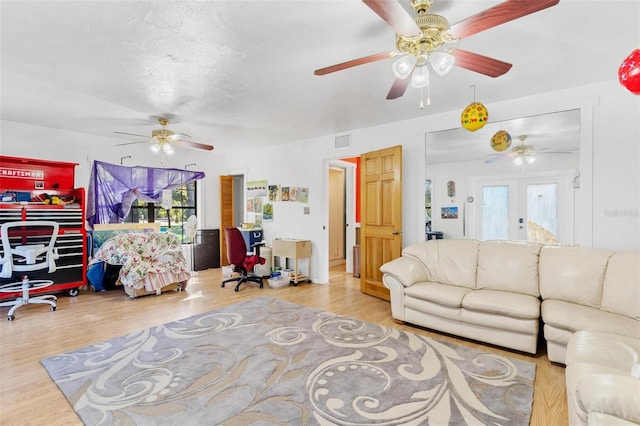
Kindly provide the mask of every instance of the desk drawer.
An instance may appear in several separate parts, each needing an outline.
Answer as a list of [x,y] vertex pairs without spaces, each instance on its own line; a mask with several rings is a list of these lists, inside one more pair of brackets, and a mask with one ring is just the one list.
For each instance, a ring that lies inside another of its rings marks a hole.
[[303,258],[311,256],[311,240],[299,240],[277,239],[273,239],[272,244],[273,256],[277,256],[293,258]]

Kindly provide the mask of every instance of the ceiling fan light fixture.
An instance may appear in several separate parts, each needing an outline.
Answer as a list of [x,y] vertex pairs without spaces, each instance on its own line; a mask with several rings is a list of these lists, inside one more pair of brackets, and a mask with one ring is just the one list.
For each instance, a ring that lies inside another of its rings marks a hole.
[[150,147],[151,151],[156,154],[160,152],[161,148],[160,144],[156,143],[153,143]]
[[514,165],[519,166],[521,166],[523,163],[523,157],[521,156],[516,156],[513,160]]
[[438,75],[443,76],[447,74],[451,71],[455,64],[455,57],[447,52],[436,51],[429,55],[428,60],[434,70]]
[[531,155],[527,155],[529,156],[525,156],[525,161],[526,159],[527,164],[532,164],[536,160],[535,156]]
[[172,147],[170,143],[165,143],[163,144],[162,145],[162,151],[167,155],[173,155],[175,152],[174,148]]
[[400,79],[406,79],[411,73],[413,69],[416,62],[416,57],[412,55],[403,55],[392,64],[392,70],[395,76]]
[[429,68],[425,62],[422,66],[416,66],[413,72],[411,82],[411,86],[417,88],[423,88],[429,86]]

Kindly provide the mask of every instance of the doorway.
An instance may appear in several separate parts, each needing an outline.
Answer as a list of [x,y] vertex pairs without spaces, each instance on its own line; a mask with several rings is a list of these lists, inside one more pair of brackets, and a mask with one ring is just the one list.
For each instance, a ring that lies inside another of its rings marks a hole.
[[335,269],[340,266],[346,273],[346,179],[346,170],[340,167],[332,166],[329,169],[329,249],[328,255],[330,268]]
[[349,158],[326,160],[325,168],[326,226],[325,243],[326,251],[322,267],[326,270],[327,283],[331,276],[353,273],[353,247],[356,243],[356,229],[357,225],[356,218],[356,177],[357,163]]
[[220,175],[220,250],[221,260],[220,264],[224,266],[229,264],[226,252],[226,238],[224,230],[227,227],[231,227],[238,226],[245,221],[244,216],[244,174],[239,175]]

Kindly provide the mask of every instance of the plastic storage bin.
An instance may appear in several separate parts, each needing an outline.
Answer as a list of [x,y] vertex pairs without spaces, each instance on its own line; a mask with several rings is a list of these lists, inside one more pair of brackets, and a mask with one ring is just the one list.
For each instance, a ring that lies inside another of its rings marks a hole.
[[268,280],[269,286],[272,288],[278,288],[283,287],[289,284],[290,282],[291,281],[287,278],[283,278],[282,276],[277,276],[279,277],[269,278]]

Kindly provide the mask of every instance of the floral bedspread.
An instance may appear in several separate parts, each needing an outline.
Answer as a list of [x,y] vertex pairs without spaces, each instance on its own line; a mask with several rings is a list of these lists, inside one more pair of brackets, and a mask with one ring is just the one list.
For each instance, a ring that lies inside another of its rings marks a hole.
[[138,288],[144,287],[150,291],[157,290],[159,280],[153,277],[172,275],[173,280],[160,280],[167,281],[164,285],[188,280],[190,276],[185,259],[175,235],[171,233],[128,233],[118,235],[105,241],[96,253],[90,264],[102,261],[114,265],[122,265],[119,279],[123,285]]

